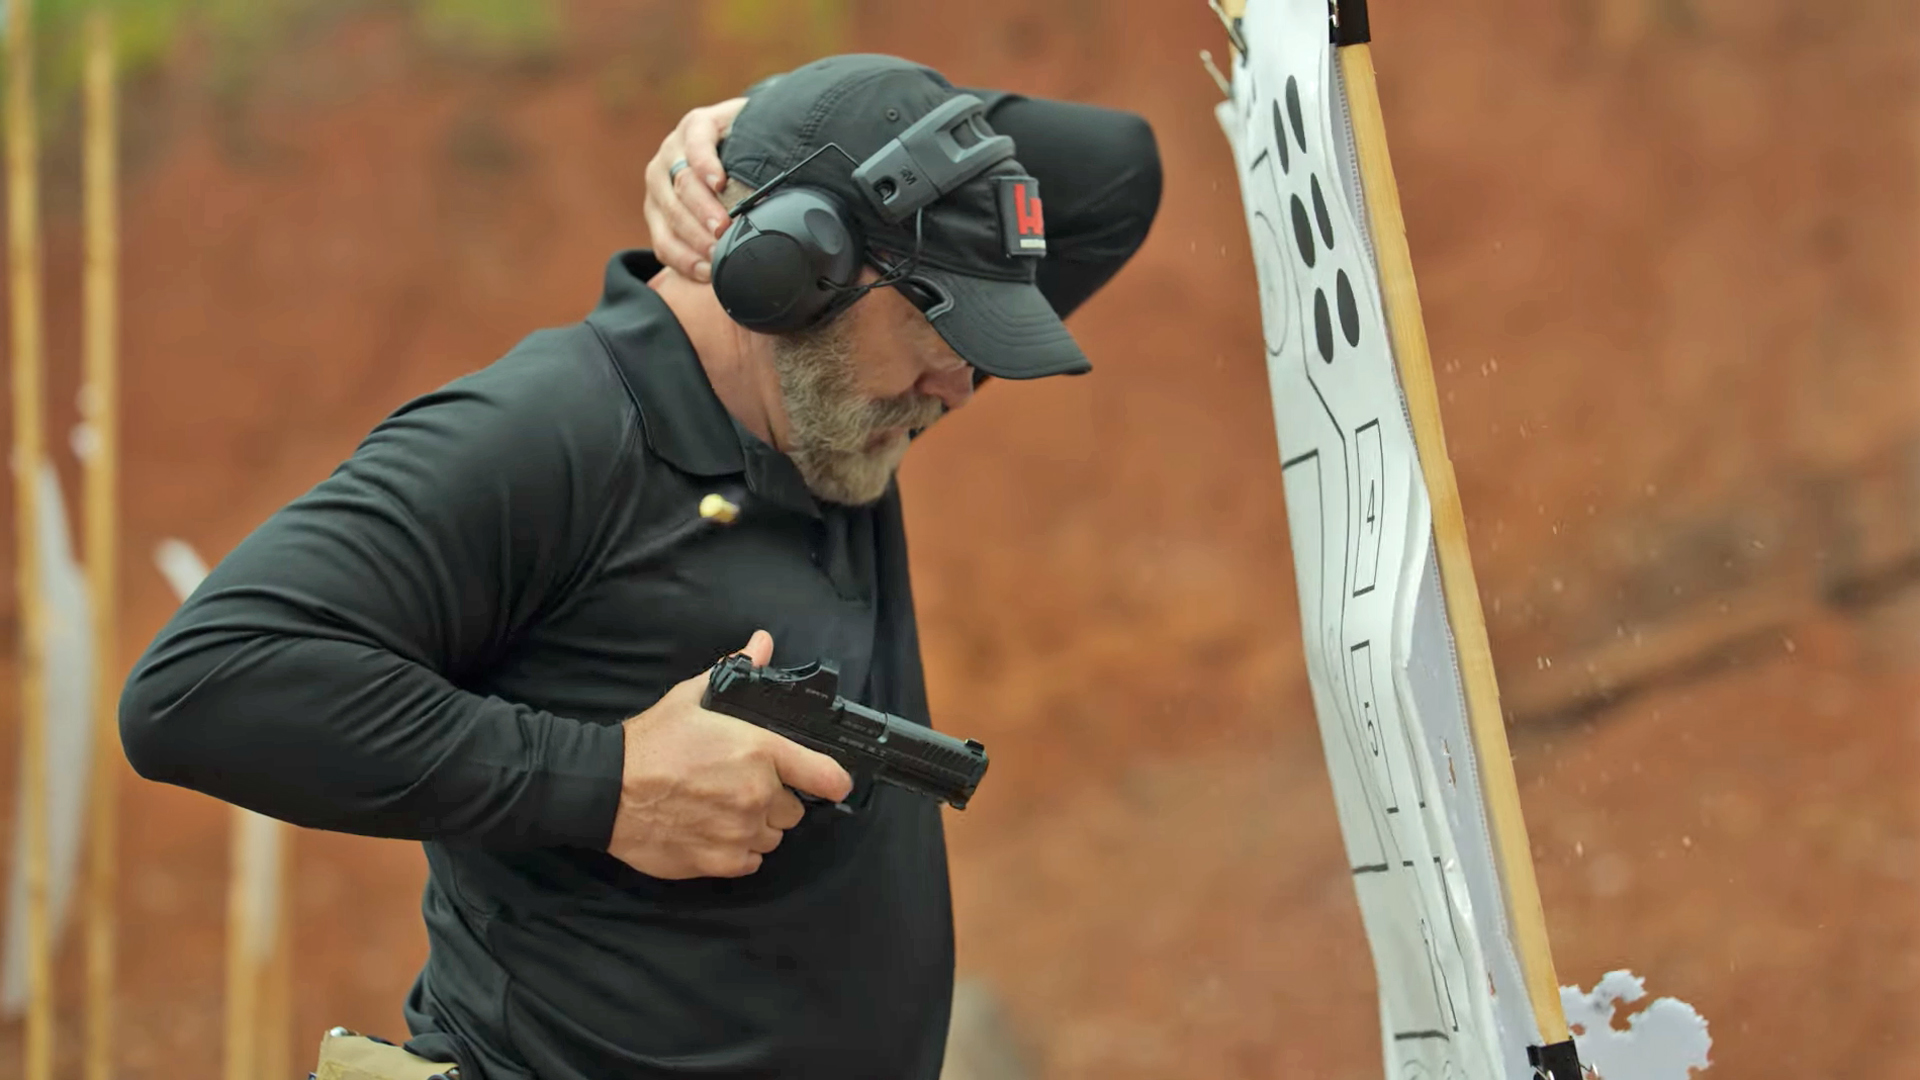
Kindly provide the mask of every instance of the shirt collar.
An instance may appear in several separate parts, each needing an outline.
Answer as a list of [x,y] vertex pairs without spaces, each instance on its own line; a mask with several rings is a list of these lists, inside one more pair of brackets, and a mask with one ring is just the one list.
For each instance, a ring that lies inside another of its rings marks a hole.
[[665,301],[646,283],[663,268],[650,250],[636,249],[616,253],[606,267],[602,299],[587,321],[605,341],[617,367],[635,395],[647,444],[656,455],[684,472],[709,478],[744,474],[749,493],[815,517],[821,511],[790,458],[760,440],[738,423],[716,395],[692,344]]

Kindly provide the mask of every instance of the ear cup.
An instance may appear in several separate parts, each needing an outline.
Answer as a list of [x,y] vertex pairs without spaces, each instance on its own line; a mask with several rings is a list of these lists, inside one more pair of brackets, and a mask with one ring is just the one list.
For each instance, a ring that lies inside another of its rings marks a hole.
[[739,324],[761,333],[785,333],[809,326],[831,311],[855,281],[863,263],[863,240],[843,204],[829,193],[813,188],[784,188],[738,216],[718,241],[712,262],[712,286],[724,310]]

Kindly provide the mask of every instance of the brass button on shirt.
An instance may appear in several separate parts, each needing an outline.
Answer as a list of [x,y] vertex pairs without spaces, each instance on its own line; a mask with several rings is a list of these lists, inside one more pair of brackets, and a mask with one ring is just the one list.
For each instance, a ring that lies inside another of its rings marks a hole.
[[[928,721],[898,490],[862,509],[815,502],[790,461],[743,430],[720,404],[679,324],[646,282],[660,268],[648,251],[627,251],[610,260],[601,303],[585,321],[535,333],[498,361],[399,408],[327,479],[273,516],[229,555],[162,631],[132,673],[121,702],[122,739],[136,770],[303,826],[424,841],[430,872],[422,906],[431,950],[406,1005],[415,1053],[460,1062],[464,1080],[611,1080],[628,1077],[834,1077],[840,1080],[934,1080],[943,1051],[954,966],[951,915],[940,807],[885,786],[853,817],[812,810],[753,875],[737,879],[655,880],[605,853],[620,792],[624,721],[764,628],[775,636],[777,665],[837,660],[846,696],[924,724]],[[1028,165],[1048,188],[1059,260],[1040,284],[1064,313],[1105,281],[1141,242],[1158,200],[1159,175],[1151,138],[1137,118],[1089,107],[1004,98],[993,121],[1026,145],[1035,124],[1062,131],[1057,167],[1037,137]],[[700,516],[699,501],[717,492],[741,507],[731,525]],[[1083,146],[1109,124],[1104,158]]]

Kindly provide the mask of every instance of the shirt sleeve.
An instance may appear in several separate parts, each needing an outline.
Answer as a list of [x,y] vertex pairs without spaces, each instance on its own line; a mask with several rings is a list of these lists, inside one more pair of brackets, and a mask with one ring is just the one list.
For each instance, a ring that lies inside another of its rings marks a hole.
[[120,704],[122,745],[140,776],[190,788],[296,825],[376,836],[510,846],[606,846],[618,800],[623,756],[622,728],[579,721],[462,689],[463,677],[485,668],[563,587],[591,538],[613,481],[634,457],[621,451],[633,427],[580,351],[523,347],[504,360],[410,403],[381,424],[332,476],[273,516],[229,554],[162,630],[129,676]]
[[1037,270],[1037,285],[1062,319],[1071,314],[1119,271],[1145,241],[1158,209],[1163,178],[1156,138],[1146,119],[1133,113],[1078,103],[1028,97],[999,91],[969,90],[987,104],[989,125],[1014,140],[1017,160],[1037,179],[1045,212],[1048,251]]

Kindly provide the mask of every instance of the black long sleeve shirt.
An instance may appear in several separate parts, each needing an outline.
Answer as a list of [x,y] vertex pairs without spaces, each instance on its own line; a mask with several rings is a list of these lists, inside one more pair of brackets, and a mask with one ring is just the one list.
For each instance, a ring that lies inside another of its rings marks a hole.
[[[882,788],[856,817],[810,813],[749,878],[664,881],[638,873],[605,853],[620,792],[624,721],[764,627],[774,633],[777,665],[836,658],[849,697],[928,723],[898,491],[863,509],[815,502],[790,461],[739,427],[714,395],[687,337],[646,281],[659,269],[649,252],[630,250],[611,259],[600,305],[581,323],[536,332],[495,363],[399,407],[333,474],[247,536],[165,626],[132,672],[120,704],[122,740],[135,770],[303,826],[424,842],[431,872],[423,903],[431,952],[406,1004],[416,1052],[461,1062],[464,1080],[610,1080],[617,1077],[936,1078],[944,1044],[954,960],[940,811],[928,801]],[[1105,283],[1141,243],[1158,205],[1160,176],[1153,136],[1137,116],[1079,105],[992,94],[990,118],[1048,194],[1050,252],[1039,285],[1064,316]],[[700,519],[696,506],[711,491],[743,507],[731,527]]]

